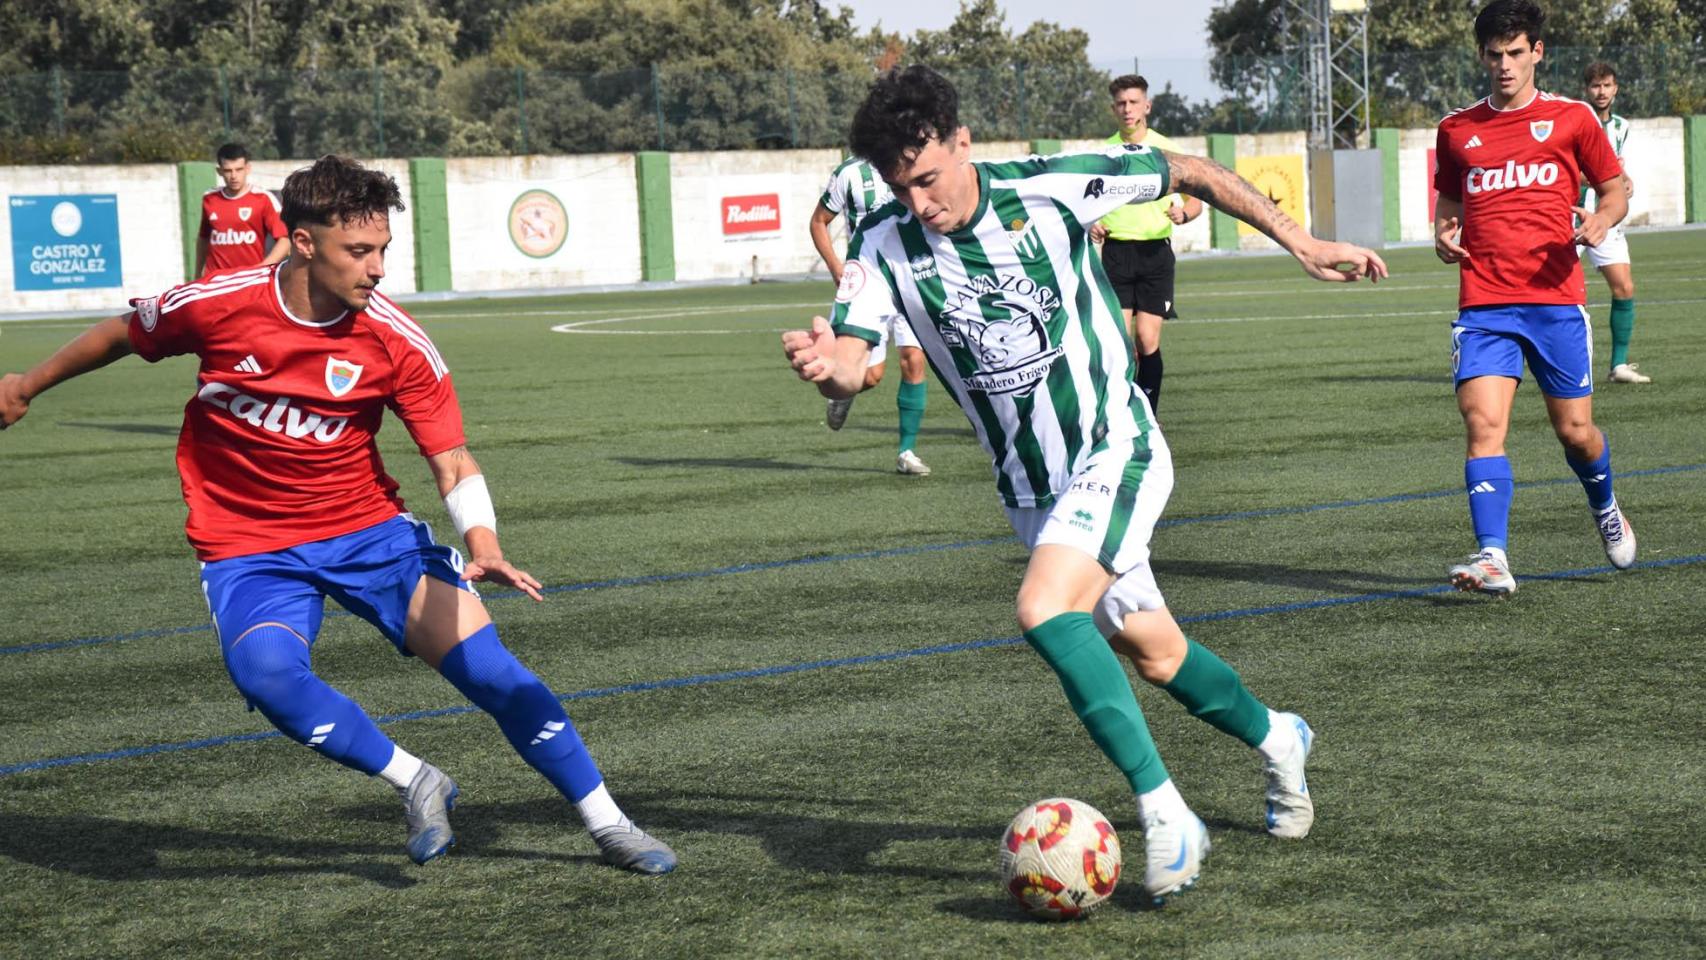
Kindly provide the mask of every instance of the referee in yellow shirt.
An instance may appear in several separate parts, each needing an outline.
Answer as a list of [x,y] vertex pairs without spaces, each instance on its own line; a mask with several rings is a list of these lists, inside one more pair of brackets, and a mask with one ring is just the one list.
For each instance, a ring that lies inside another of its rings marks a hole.
[[[1102,263],[1118,297],[1138,359],[1136,382],[1153,409],[1157,409],[1163,370],[1160,343],[1162,320],[1177,316],[1173,303],[1175,260],[1170,241],[1173,225],[1186,223],[1200,215],[1204,206],[1197,198],[1173,194],[1151,202],[1122,206],[1091,227],[1091,239],[1103,243]],[[1147,82],[1141,75],[1123,75],[1110,82],[1111,107],[1121,131],[1108,139],[1108,144],[1138,144],[1177,153],[1177,146],[1147,125],[1151,106]]]

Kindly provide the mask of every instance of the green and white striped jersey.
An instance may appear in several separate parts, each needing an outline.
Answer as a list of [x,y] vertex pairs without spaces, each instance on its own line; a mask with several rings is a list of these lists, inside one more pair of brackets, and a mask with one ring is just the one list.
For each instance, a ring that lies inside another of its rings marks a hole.
[[929,231],[897,201],[880,208],[854,235],[831,317],[835,333],[878,342],[886,319],[900,314],[909,322],[940,381],[961,406],[992,460],[1000,496],[1011,507],[1049,507],[1093,452],[1129,444],[1141,455],[1155,423],[1133,380],[1135,364],[1122,314],[1087,229],[1122,204],[1152,201],[1169,193],[1165,156],[1142,146],[1127,145],[1096,152],[974,164],[979,182],[979,203],[966,227],[947,235]]
[[833,172],[819,202],[832,213],[843,215],[847,237],[852,238],[858,225],[868,214],[892,200],[893,196],[888,186],[868,163],[856,157],[845,159]]
[[[1624,149],[1630,133],[1630,124],[1628,120],[1613,113],[1602,125],[1609,139],[1614,152],[1621,162],[1624,155]],[[1585,185],[1582,191],[1581,206],[1590,211],[1597,209],[1597,194],[1590,185]]]

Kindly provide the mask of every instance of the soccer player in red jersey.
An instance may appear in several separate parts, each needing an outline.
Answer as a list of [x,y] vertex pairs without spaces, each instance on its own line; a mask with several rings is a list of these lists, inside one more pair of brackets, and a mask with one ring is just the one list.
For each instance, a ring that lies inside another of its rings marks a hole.
[[[1592,335],[1585,303],[1585,284],[1575,245],[1597,245],[1628,211],[1621,166],[1591,106],[1536,90],[1534,76],[1543,55],[1544,12],[1531,0],[1493,0],[1474,21],[1477,47],[1492,84],[1488,98],[1449,115],[1439,125],[1437,145],[1435,249],[1442,261],[1460,266],[1460,314],[1452,329],[1455,385],[1467,437],[1465,482],[1478,552],[1448,572],[1457,588],[1506,595],[1517,588],[1505,551],[1514,476],[1503,446],[1525,358],[1544,397],[1547,411],[1568,463],[1584,487],[1609,561],[1620,570],[1635,562],[1636,536],[1614,498],[1609,444],[1592,419]],[[1577,206],[1577,185],[1586,179],[1599,199],[1593,212]]]
[[198,232],[195,276],[200,277],[248,267],[269,265],[283,261],[291,251],[279,201],[270,191],[252,188],[249,183],[251,166],[247,149],[242,144],[226,143],[216,153],[217,170],[225,186],[207,191],[202,198],[202,213]]
[[[241,694],[286,736],[395,787],[404,800],[409,855],[420,864],[446,852],[454,840],[447,814],[459,792],[454,780],[390,742],[359,706],[314,675],[309,660],[327,595],[376,627],[403,653],[420,657],[493,718],[516,751],[574,803],[608,863],[649,875],[673,870],[675,854],[623,816],[556,695],[504,647],[471,581],[497,582],[540,600],[539,581],[504,558],[484,477],[466,445],[457,397],[445,362],[423,328],[375,288],[383,276],[391,210],[403,209],[395,180],[342,157],[328,156],[287,178],[282,197],[292,254],[282,265],[231,272],[132,302],[132,312],[100,322],[25,374],[0,376],[0,429],[16,424],[42,390],[135,352],[150,362],[191,352],[201,359],[196,391],[187,403],[176,457],[189,512],[187,529],[226,666]],[[472,559],[434,541],[430,528],[410,515],[381,464],[375,437],[387,406],[399,417],[425,459]]]

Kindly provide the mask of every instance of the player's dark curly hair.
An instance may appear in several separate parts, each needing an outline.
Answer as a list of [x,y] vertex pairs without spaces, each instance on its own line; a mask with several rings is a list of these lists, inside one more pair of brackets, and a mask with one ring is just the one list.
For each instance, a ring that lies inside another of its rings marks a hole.
[[1474,24],[1477,50],[1485,50],[1493,41],[1525,35],[1532,45],[1541,41],[1546,16],[1544,10],[1532,0],[1493,0],[1477,16]]
[[879,76],[856,113],[851,129],[850,146],[853,153],[871,163],[878,172],[886,176],[933,138],[949,142],[959,129],[957,91],[947,79],[924,65],[914,65],[903,69],[892,69]]
[[391,176],[381,171],[366,168],[351,158],[328,153],[309,167],[297,170],[288,176],[281,191],[282,217],[288,229],[293,230],[299,225],[314,224],[329,226],[339,223],[361,223],[394,210],[401,211],[405,209],[397,183]]

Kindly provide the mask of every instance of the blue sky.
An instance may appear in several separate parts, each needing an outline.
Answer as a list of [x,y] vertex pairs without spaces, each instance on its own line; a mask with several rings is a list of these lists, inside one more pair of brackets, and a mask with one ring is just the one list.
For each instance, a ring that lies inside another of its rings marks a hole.
[[[1214,91],[1206,76],[1208,48],[1204,23],[1216,0],[1057,0],[1000,0],[1009,27],[1016,33],[1039,19],[1085,30],[1090,35],[1089,58],[1099,66],[1129,66],[1134,58],[1154,90],[1170,80],[1178,91],[1196,99],[1208,96]],[[855,22],[862,28],[880,24],[886,29],[907,33],[920,29],[944,29],[952,20],[960,6],[953,0],[841,0],[855,11]]]

